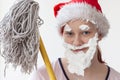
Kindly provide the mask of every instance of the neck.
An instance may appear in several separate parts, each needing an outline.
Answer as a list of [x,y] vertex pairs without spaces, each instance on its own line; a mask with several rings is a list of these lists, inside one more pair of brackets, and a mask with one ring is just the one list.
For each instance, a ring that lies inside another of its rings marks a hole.
[[96,71],[100,72],[98,71],[103,70],[103,67],[105,69],[106,68],[105,64],[98,61],[98,57],[97,56],[99,51],[97,49],[96,52],[94,56],[94,57],[91,62],[91,66],[90,67],[85,69],[85,73],[88,73],[86,72],[91,73],[96,73]]

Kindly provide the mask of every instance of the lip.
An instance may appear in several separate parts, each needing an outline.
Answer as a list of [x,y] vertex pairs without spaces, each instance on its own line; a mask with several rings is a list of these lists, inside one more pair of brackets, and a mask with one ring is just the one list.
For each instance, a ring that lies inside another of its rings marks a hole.
[[78,49],[72,50],[74,49],[70,50],[76,53],[81,51],[85,51],[89,48],[84,48],[80,49]]
[[78,49],[74,50],[71,51],[75,52],[79,52],[84,50],[81,49]]

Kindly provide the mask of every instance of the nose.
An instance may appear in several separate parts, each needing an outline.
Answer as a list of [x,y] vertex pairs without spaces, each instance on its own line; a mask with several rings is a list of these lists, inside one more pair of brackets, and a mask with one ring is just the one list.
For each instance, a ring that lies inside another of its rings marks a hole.
[[73,44],[75,46],[80,46],[84,43],[81,37],[77,35],[74,37]]

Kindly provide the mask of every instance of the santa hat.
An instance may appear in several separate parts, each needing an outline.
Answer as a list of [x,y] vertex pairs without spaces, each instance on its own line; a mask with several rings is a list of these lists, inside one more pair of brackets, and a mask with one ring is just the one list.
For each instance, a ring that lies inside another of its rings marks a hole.
[[63,3],[60,3],[54,6],[54,16],[56,17],[57,21],[57,25],[59,29],[64,25],[65,25],[65,23],[73,19],[80,19],[90,21],[95,24],[96,24],[97,29],[98,27],[98,32],[101,33],[102,36],[106,36],[106,33],[107,35],[109,29],[109,25],[108,21],[104,15],[103,16],[102,10],[98,2],[98,0],[71,0],[71,1]]

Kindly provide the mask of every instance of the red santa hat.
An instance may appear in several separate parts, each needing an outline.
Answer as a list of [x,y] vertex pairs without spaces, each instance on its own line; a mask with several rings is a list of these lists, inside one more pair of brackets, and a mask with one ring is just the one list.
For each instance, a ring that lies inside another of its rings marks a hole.
[[55,16],[57,20],[57,24],[59,28],[59,29],[69,21],[73,19],[80,19],[89,21],[94,22],[95,25],[96,23],[96,28],[97,26],[99,32],[100,32],[102,36],[105,36],[108,32],[109,28],[109,24],[108,21],[104,15],[103,16],[102,10],[98,2],[98,0],[71,0],[71,1],[63,3],[60,3],[54,6],[54,16]]

